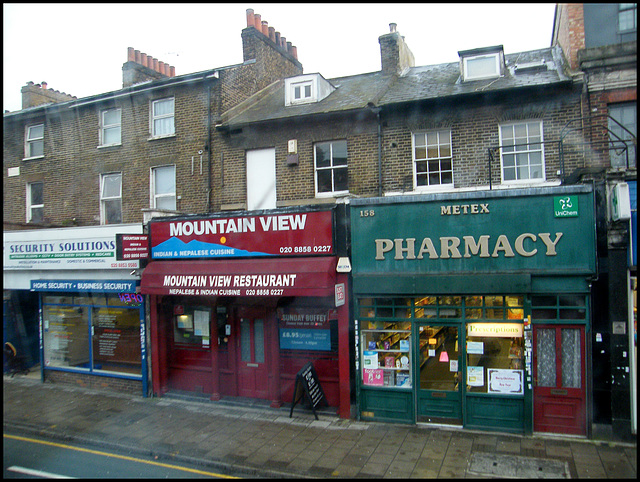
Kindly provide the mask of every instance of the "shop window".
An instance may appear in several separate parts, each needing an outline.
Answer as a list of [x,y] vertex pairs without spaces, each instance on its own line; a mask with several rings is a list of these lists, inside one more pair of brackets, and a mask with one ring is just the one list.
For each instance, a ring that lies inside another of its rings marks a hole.
[[117,295],[107,294],[88,294],[79,296],[57,295],[43,297],[43,352],[45,368],[81,369],[86,371],[138,376],[142,374],[140,324],[142,305],[141,301],[135,306],[121,301]]
[[467,369],[466,378],[467,392],[516,395],[522,395],[524,391],[524,374],[523,323],[504,323],[477,322],[467,324],[466,348],[467,354]]
[[536,295],[532,296],[532,319],[538,321],[554,321],[558,320],[569,321],[573,320],[584,322],[587,318],[587,304],[585,295],[567,294],[557,296],[551,295]]
[[411,321],[401,322],[369,321],[364,323],[361,331],[362,357],[361,361],[362,367],[362,377],[363,385],[388,387],[411,388]]
[[208,307],[204,307],[184,305],[174,305],[174,341],[176,344],[207,348],[210,346],[210,324],[211,312]]

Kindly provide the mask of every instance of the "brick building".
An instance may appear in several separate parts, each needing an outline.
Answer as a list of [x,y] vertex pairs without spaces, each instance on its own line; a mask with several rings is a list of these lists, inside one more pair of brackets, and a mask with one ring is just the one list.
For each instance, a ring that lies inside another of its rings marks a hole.
[[569,124],[564,132],[573,131],[581,137],[578,142],[562,142],[566,153],[581,151],[587,163],[569,174],[564,183],[593,182],[597,195],[598,254],[599,276],[594,282],[594,317],[590,343],[593,348],[592,368],[594,433],[615,434],[618,438],[629,439],[637,432],[637,364],[636,359],[637,303],[637,212],[637,4],[557,4],[552,43],[561,47],[566,54],[573,76],[585,76],[581,115]]
[[[173,66],[130,47],[122,68],[123,88],[80,99],[39,84],[28,83],[22,90],[23,109],[3,115],[3,205],[5,313],[12,313],[10,325],[5,327],[5,341],[11,341],[29,356],[31,364],[38,363],[38,321],[37,317],[38,295],[45,304],[45,346],[43,364],[47,378],[76,377],[80,383],[121,384],[120,380],[130,381],[126,388],[147,393],[145,347],[140,345],[140,329],[144,335],[144,301],[134,292],[140,277],[138,260],[116,260],[115,234],[142,234],[144,221],[157,215],[210,211],[213,203],[211,138],[215,121],[224,112],[278,79],[302,73],[295,46],[269,28],[267,22],[247,11],[248,25],[242,32],[242,63],[178,76]],[[104,330],[113,329],[113,323],[127,326],[109,342]],[[120,306],[103,316],[98,314],[103,304]],[[86,324],[102,330],[100,335],[87,336]],[[78,317],[66,312],[68,305],[78,306]],[[124,347],[126,336],[132,337],[129,342],[138,348]],[[62,335],[71,332],[73,341]]]

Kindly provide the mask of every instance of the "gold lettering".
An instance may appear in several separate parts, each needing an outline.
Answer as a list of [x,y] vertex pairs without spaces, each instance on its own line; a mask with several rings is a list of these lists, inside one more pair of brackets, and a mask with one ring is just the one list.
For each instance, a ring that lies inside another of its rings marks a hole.
[[460,243],[460,239],[456,237],[440,237],[441,245],[441,259],[448,259],[451,257],[456,259],[461,257],[458,247]]
[[499,257],[498,251],[503,251],[505,257],[513,257],[515,256],[508,239],[505,235],[500,235],[497,241],[492,254],[492,257]]
[[416,259],[415,252],[415,238],[407,238],[406,240],[407,244],[407,248],[403,248],[402,243],[403,245],[403,239],[394,239],[395,245],[395,255],[394,259],[399,260],[404,259],[402,252],[406,252],[407,254],[406,259]]
[[560,232],[555,234],[555,241],[551,241],[550,237],[550,233],[539,233],[539,236],[543,241],[547,248],[546,255],[549,256],[556,256],[556,246],[560,239],[564,234]]
[[441,206],[441,215],[451,215],[451,206]]
[[516,252],[522,256],[527,257],[534,256],[537,252],[537,247],[530,251],[526,251],[524,247],[524,242],[525,238],[530,238],[534,243],[537,239],[535,235],[531,233],[524,233],[517,237],[515,242],[515,246]]
[[389,239],[375,239],[376,249],[376,255],[375,260],[385,260],[384,253],[389,252],[393,247],[393,242]]
[[423,253],[428,252],[430,259],[438,259],[438,254],[432,241],[430,238],[424,238],[421,245],[417,258],[419,259],[423,259]]
[[467,258],[471,257],[472,254],[477,255],[479,251],[481,258],[490,256],[488,252],[488,243],[490,236],[488,235],[481,235],[477,244],[472,236],[463,236],[465,243],[465,252],[464,257]]

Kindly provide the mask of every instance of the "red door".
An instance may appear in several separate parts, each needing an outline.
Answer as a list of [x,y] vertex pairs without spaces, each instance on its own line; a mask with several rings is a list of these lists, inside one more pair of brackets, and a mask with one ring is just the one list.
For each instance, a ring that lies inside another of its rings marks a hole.
[[534,431],[581,435],[586,435],[585,356],[585,339],[584,326],[560,325],[534,325],[534,394]]
[[268,365],[266,317],[266,312],[262,309],[253,309],[239,308],[238,313],[238,331],[239,335],[237,339],[238,367],[238,395],[246,397],[268,399]]

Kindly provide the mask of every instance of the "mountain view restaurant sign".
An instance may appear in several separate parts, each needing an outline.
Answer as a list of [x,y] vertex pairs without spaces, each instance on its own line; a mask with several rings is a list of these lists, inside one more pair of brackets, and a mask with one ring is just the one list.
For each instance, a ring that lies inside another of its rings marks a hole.
[[332,220],[332,211],[319,211],[285,214],[187,219],[154,222],[150,222],[151,256],[153,260],[168,259],[260,257],[329,255],[334,254]]

